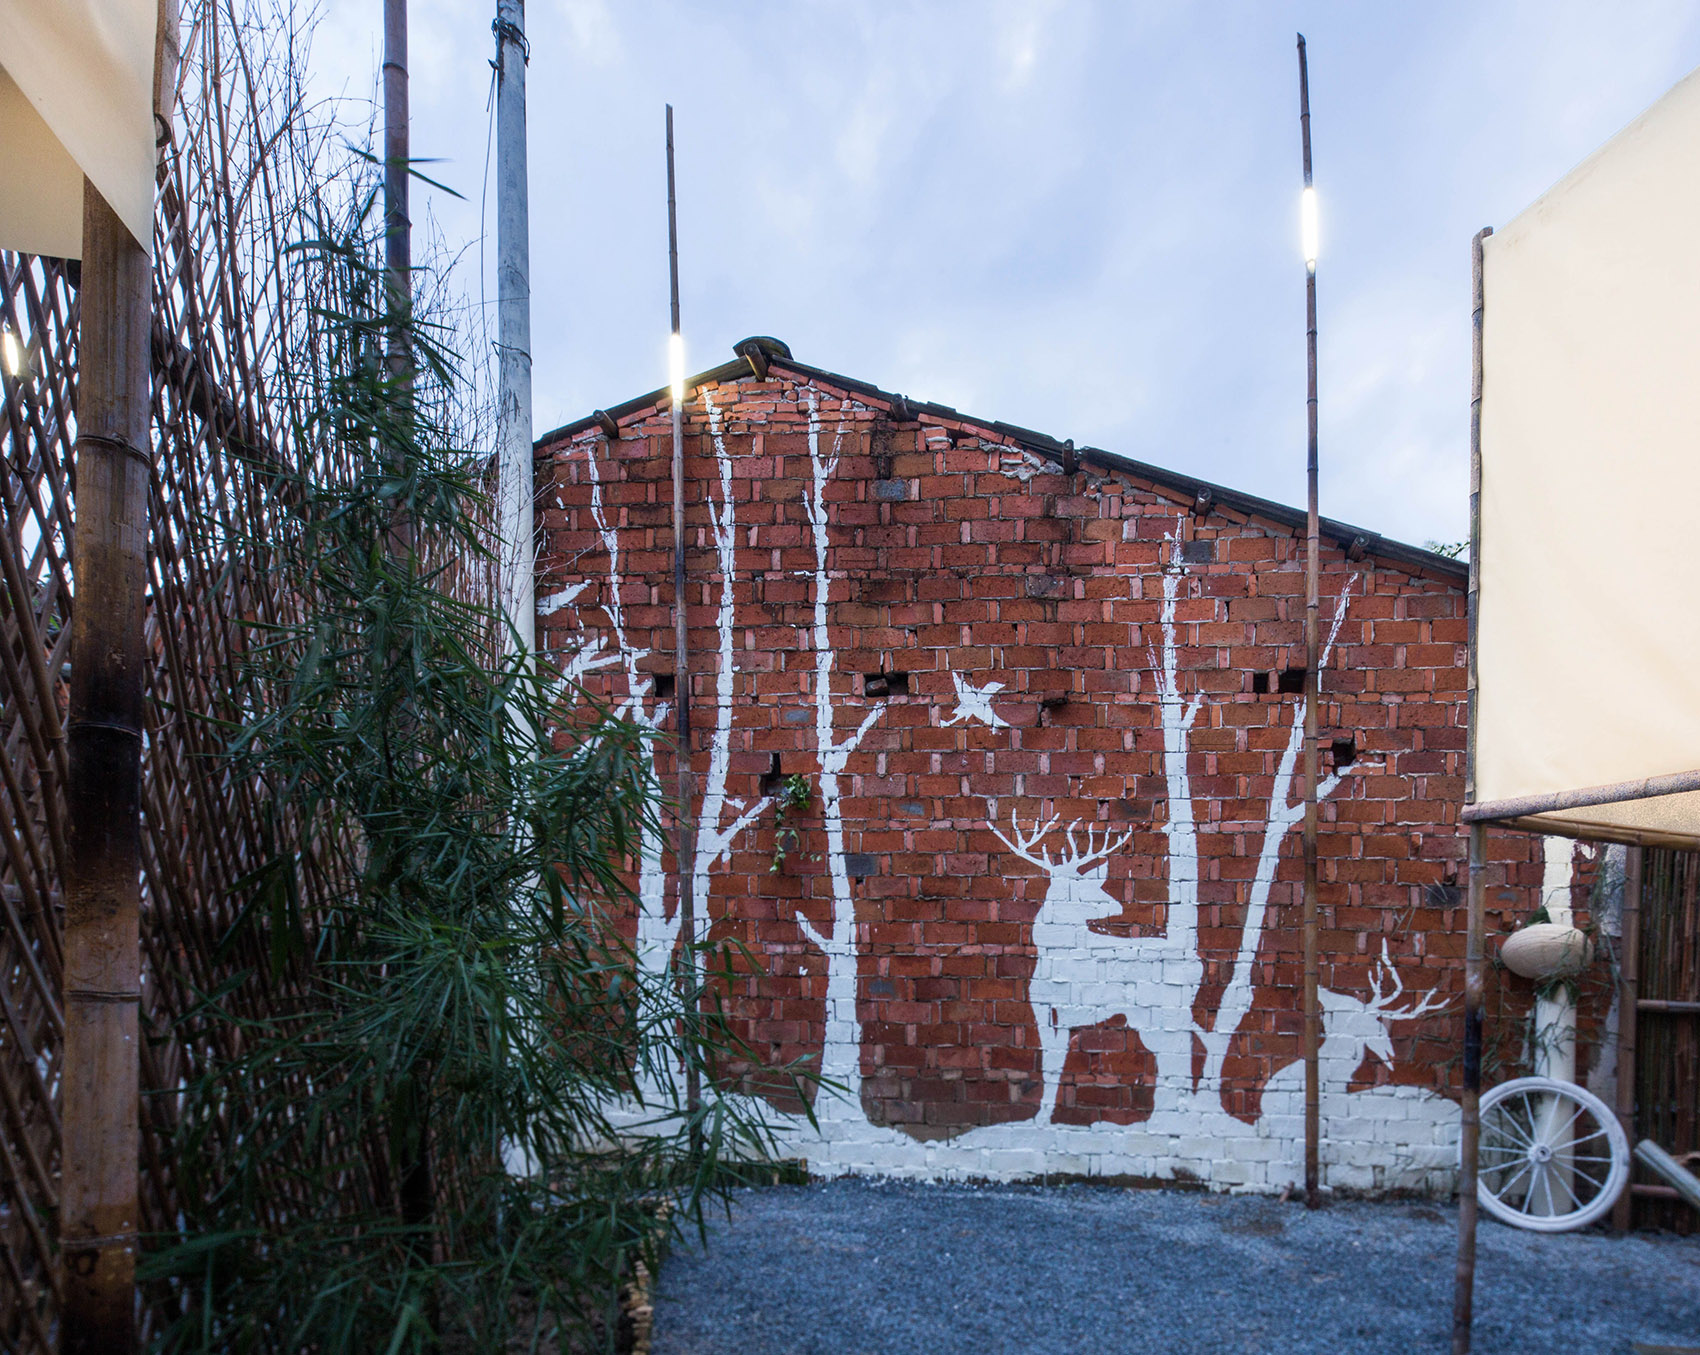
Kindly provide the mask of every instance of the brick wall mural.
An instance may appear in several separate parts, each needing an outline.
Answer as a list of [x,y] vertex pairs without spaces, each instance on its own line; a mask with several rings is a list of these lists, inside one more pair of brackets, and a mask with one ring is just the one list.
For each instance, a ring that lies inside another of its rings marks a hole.
[[[792,1126],[786,1144],[814,1170],[993,1178],[1078,1174],[1200,1180],[1221,1188],[1278,1189],[1302,1177],[1300,841],[1302,779],[1303,535],[1288,510],[819,373],[773,353],[754,370],[720,369],[697,385],[687,410],[688,549],[697,838],[682,873],[664,840],[646,840],[633,868],[639,906],[629,925],[640,963],[660,970],[678,945],[681,879],[707,939],[734,942],[734,976],[717,993],[754,1057],[725,1075],[724,1093],[767,1096]],[[1358,1189],[1449,1190],[1455,1156],[1463,919],[1464,572],[1449,561],[1332,528],[1325,540],[1321,858],[1324,1168],[1329,1185]],[[671,787],[673,706],[669,409],[660,395],[547,436],[539,443],[540,637],[569,678],[656,734],[656,773]],[[1586,857],[1561,851],[1553,879],[1538,839],[1496,836],[1490,931],[1536,907],[1543,887],[1586,893]],[[798,1061],[822,1074],[811,1125],[777,1070]]]

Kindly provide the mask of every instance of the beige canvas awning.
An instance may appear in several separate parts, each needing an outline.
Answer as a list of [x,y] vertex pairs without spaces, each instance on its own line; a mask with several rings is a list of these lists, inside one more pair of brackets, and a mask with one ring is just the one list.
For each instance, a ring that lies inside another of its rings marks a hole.
[[160,0],[0,0],[0,248],[67,257],[81,257],[83,179],[92,182],[140,244],[151,250],[155,151],[153,76]]
[[1511,818],[1543,831],[1700,845],[1700,75],[1697,71],[1484,244],[1475,801],[1465,817]]

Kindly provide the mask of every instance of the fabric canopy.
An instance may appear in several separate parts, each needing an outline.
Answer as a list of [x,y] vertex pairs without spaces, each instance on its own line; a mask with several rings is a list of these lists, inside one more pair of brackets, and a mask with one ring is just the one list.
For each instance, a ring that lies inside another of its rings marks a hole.
[[1700,695],[1700,226],[1700,72],[1696,72],[1484,244],[1475,799],[1469,818],[1515,818],[1546,832],[1700,844]]
[[153,102],[159,0],[0,0],[0,248],[67,257],[81,257],[83,178],[87,176],[139,243],[151,250],[153,193],[156,161]]

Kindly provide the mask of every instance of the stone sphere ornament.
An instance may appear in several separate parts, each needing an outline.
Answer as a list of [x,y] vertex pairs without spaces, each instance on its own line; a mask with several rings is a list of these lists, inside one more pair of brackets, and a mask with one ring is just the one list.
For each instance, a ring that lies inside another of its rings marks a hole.
[[1592,960],[1592,945],[1586,934],[1573,926],[1547,922],[1533,924],[1519,930],[1504,941],[1501,948],[1501,958],[1506,967],[1522,977],[1538,980],[1572,976],[1585,968]]

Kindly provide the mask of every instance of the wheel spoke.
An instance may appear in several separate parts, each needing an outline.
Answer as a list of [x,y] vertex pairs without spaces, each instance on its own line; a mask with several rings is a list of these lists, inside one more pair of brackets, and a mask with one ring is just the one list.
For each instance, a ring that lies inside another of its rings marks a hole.
[[[1514,1185],[1523,1174],[1529,1171],[1534,1164],[1530,1161],[1525,1161],[1523,1165],[1507,1179],[1505,1183],[1495,1192],[1495,1196],[1503,1202],[1510,1203],[1507,1199]],[[1525,1209],[1518,1212],[1527,1212]]]
[[1503,1122],[1504,1128],[1511,1130],[1519,1141],[1526,1147],[1532,1146],[1532,1141],[1517,1121],[1509,1102],[1500,1102],[1499,1112],[1496,1116],[1496,1121]]
[[1578,1212],[1582,1207],[1582,1202],[1570,1185],[1567,1179],[1568,1173],[1556,1172],[1551,1174],[1556,1176],[1560,1184],[1569,1196],[1574,1207],[1571,1212]]
[[1606,1183],[1609,1179],[1610,1172],[1609,1166],[1604,1177],[1597,1177],[1586,1169],[1582,1168],[1576,1168],[1576,1173],[1587,1180],[1594,1189],[1596,1194],[1604,1190]]
[[1578,1102],[1576,1109],[1569,1120],[1557,1133],[1561,1136],[1567,1134],[1575,1125],[1582,1115],[1587,1112],[1588,1107]]

